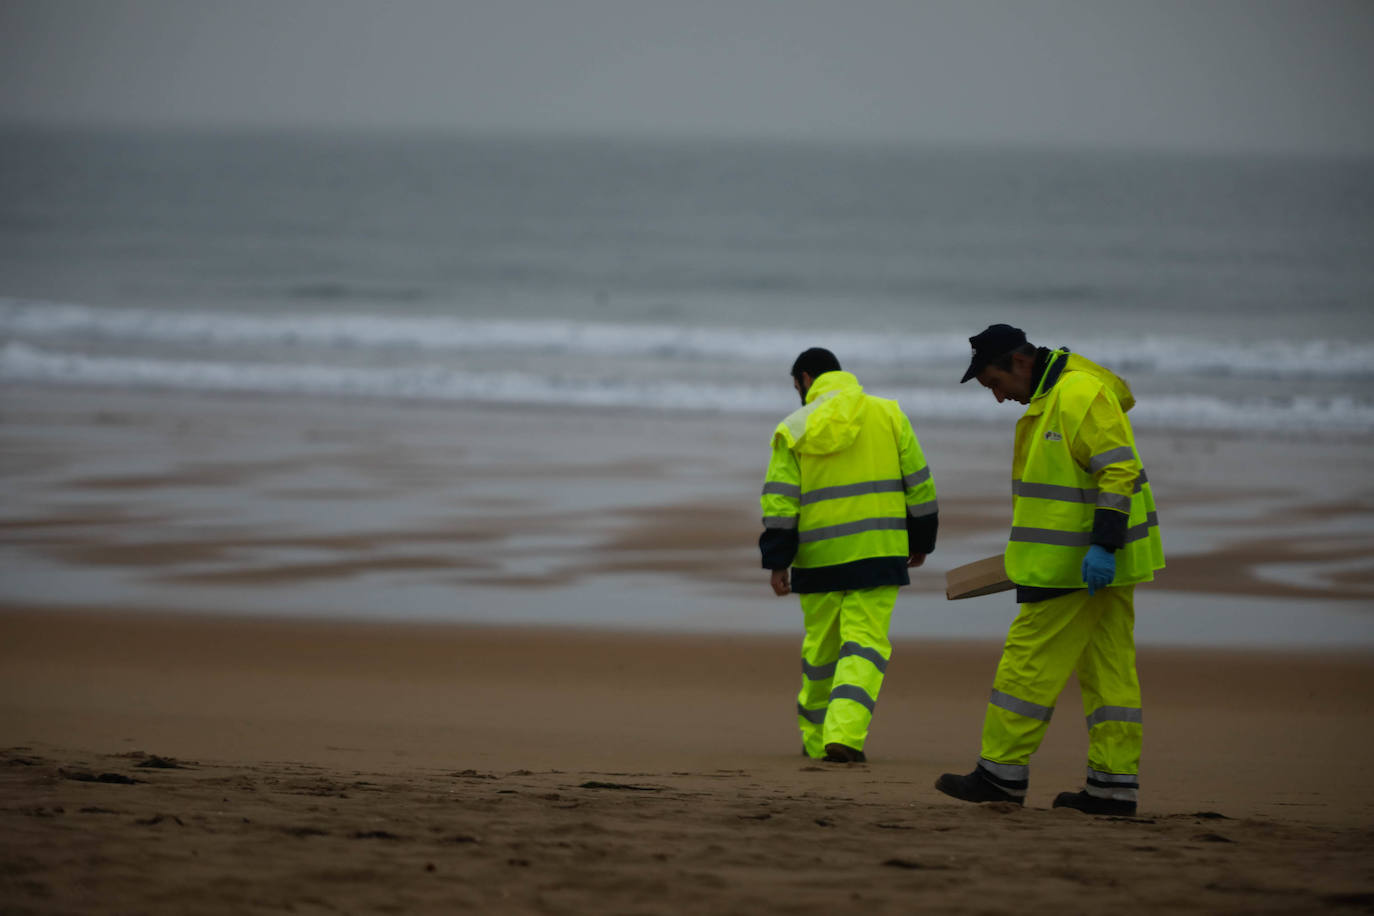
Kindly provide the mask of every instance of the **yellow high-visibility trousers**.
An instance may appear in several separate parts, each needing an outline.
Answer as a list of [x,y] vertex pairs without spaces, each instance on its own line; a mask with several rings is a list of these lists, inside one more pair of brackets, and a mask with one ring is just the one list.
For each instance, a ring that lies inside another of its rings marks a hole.
[[805,635],[802,647],[802,680],[796,708],[805,751],[813,758],[823,757],[826,744],[837,743],[862,751],[891,652],[888,630],[899,587],[886,586],[868,589],[804,594],[799,595],[805,623]]
[[1099,797],[1135,801],[1138,793],[1138,773],[1142,742],[1141,697],[1135,659],[1133,586],[1100,589],[1091,597],[1085,589],[1046,601],[1023,604],[1008,633],[985,718],[979,767],[1006,791],[1023,796],[1029,780],[1029,759],[1042,741],[1057,700],[1071,673],[1077,672],[1089,736],[1086,792]]

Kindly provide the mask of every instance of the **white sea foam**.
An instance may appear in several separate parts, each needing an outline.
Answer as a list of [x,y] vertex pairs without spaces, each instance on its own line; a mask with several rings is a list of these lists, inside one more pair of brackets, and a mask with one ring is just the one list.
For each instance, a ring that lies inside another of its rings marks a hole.
[[[13,341],[0,348],[0,381],[187,391],[306,395],[436,401],[526,403],[592,407],[773,413],[790,408],[790,399],[779,397],[778,386],[657,380],[608,371],[599,377],[575,379],[526,371],[469,372],[436,365],[386,368],[287,363],[202,361],[99,355],[53,351]],[[1201,395],[1151,398],[1132,413],[1136,421],[1157,428],[1257,431],[1367,432],[1374,429],[1374,407],[1348,398],[1256,398],[1237,402]],[[967,422],[1005,422],[1007,413],[981,390],[910,388],[889,392],[913,418]]]
[[260,363],[235,363],[100,356],[45,351],[25,344],[11,343],[0,349],[0,381],[112,386],[197,391],[323,395],[328,396],[658,408],[745,410],[777,408],[778,392],[759,388],[618,381],[576,381],[524,372],[468,372],[435,366],[380,368]]
[[[193,345],[204,347],[266,346],[307,350],[517,353],[619,358],[765,360],[774,363],[820,341],[856,365],[899,367],[957,364],[967,359],[969,344],[963,334],[878,334],[829,329],[803,332],[779,329],[605,323],[552,319],[520,321],[417,315],[370,315],[346,313],[263,314],[219,311],[106,308],[0,299],[0,337],[63,344],[68,341],[93,340],[171,347]],[[1126,339],[1118,336],[1073,341],[1077,348],[1124,374],[1143,372],[1285,379],[1363,379],[1374,376],[1374,345],[1367,341],[1321,339],[1203,340],[1188,336],[1148,335]]]

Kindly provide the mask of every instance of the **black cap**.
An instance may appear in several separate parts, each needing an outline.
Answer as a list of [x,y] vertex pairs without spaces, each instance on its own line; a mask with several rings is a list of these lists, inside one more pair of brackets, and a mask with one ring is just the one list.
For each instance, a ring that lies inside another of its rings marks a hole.
[[1027,343],[1027,338],[1022,330],[1006,324],[995,324],[969,339],[972,349],[972,358],[968,368],[960,382],[964,383],[974,377],[991,363]]

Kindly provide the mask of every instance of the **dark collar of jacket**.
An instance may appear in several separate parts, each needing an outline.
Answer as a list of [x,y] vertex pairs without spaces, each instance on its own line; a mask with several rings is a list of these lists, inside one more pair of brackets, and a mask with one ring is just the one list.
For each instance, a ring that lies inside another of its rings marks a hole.
[[1068,350],[1052,350],[1046,347],[1039,347],[1037,352],[1033,368],[1032,377],[1039,381],[1034,390],[1033,399],[1048,393],[1058,381],[1067,363]]

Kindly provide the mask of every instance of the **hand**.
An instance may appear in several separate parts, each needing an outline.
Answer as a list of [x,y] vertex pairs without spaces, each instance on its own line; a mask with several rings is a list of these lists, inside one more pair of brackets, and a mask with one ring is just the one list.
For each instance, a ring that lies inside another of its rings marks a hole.
[[785,568],[781,569],[772,570],[770,583],[776,596],[784,596],[790,593],[790,586],[788,569]]
[[1084,558],[1081,573],[1083,579],[1087,586],[1090,595],[1094,594],[1095,590],[1109,586],[1114,579],[1116,567],[1114,554],[1101,546],[1095,544],[1090,547]]
[[925,561],[927,554],[912,553],[909,557],[907,564],[907,568],[914,568],[922,566]]

